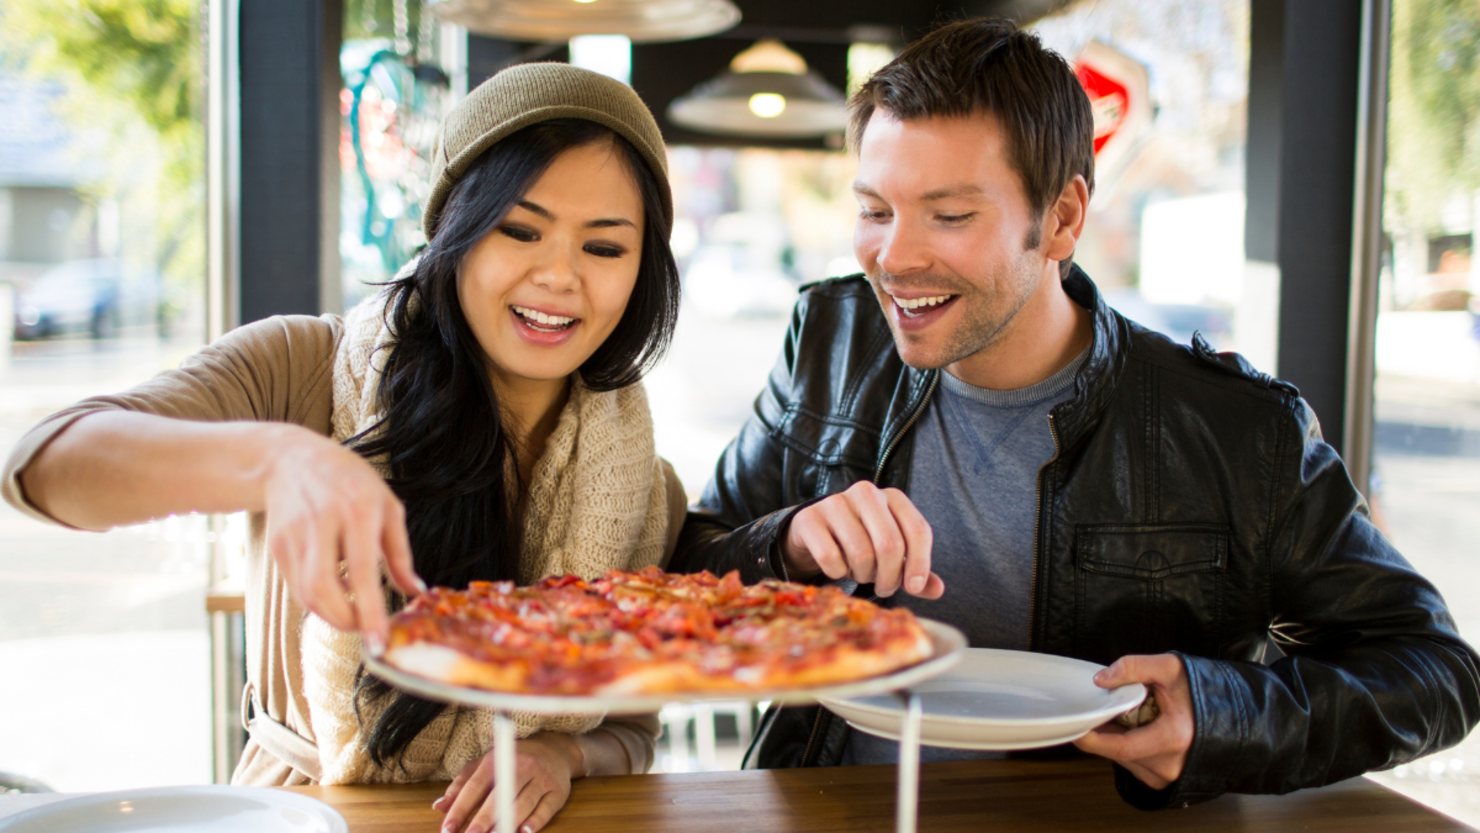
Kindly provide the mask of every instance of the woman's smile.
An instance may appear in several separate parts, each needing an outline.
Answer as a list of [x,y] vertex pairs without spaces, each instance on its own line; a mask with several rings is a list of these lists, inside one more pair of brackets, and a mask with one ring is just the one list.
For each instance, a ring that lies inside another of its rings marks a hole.
[[510,304],[509,309],[516,322],[514,329],[519,336],[532,344],[550,346],[562,344],[574,336],[574,331],[582,323],[580,318],[549,313],[530,307]]

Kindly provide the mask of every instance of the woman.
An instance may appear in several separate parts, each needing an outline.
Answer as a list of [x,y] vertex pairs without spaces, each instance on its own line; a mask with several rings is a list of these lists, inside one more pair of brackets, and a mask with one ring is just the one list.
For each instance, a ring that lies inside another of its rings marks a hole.
[[[124,394],[87,400],[38,424],[11,454],[4,483],[6,500],[34,516],[85,529],[102,529],[178,512],[253,512],[247,619],[251,738],[232,780],[243,784],[348,783],[453,779],[438,808],[448,813],[445,830],[493,828],[491,720],[487,712],[448,708],[395,692],[362,672],[361,639],[375,652],[385,643],[387,599],[398,605],[430,583],[460,587],[475,579],[529,581],[566,571],[587,575],[663,562],[672,551],[683,510],[682,488],[653,450],[651,421],[639,379],[667,347],[677,313],[678,276],[667,241],[673,218],[661,134],[636,93],[616,81],[562,64],[533,64],[501,72],[459,103],[442,128],[423,225],[429,244],[386,292],[339,317],[282,316],[243,326],[166,373]],[[522,716],[519,723],[516,812],[522,829],[537,830],[564,804],[575,776],[643,771],[650,765],[657,725],[654,717]]]

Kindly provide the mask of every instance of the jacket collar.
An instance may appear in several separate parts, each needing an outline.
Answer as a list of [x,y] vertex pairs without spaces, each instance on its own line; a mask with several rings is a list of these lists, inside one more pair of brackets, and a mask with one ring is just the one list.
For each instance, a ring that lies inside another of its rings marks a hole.
[[[1077,265],[1073,265],[1063,284],[1065,292],[1074,301],[1092,313],[1093,325],[1090,354],[1076,375],[1073,398],[1053,408],[1053,413],[1061,450],[1089,433],[1106,406],[1127,363],[1130,331],[1127,321],[1107,305],[1093,282]],[[904,372],[894,390],[882,434],[884,445],[881,449],[879,474],[885,474],[882,466],[894,447],[894,440],[910,429],[937,385],[942,370],[920,370],[901,364]]]
[[1127,321],[1107,305],[1095,285],[1078,265],[1073,265],[1063,284],[1065,292],[1072,300],[1091,312],[1093,320],[1092,340],[1089,355],[1076,376],[1074,397],[1054,409],[1054,417],[1064,445],[1068,445],[1091,430],[1106,406],[1128,362],[1130,332]]

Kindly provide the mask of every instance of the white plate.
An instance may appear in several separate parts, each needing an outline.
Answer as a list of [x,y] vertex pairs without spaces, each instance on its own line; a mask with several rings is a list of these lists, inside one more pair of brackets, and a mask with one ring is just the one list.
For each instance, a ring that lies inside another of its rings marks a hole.
[[214,786],[193,786],[130,790],[89,795],[52,802],[0,820],[0,831],[7,833],[86,833],[209,830],[213,833],[348,833],[348,827],[342,816],[326,804],[303,795],[269,788]]
[[[1104,666],[1059,656],[1007,650],[968,648],[953,669],[910,688],[921,697],[922,712],[921,743],[930,746],[977,750],[1006,750],[1045,747],[1073,741],[1111,718],[1138,706],[1146,696],[1146,689],[1138,683],[1107,691],[1094,685],[1092,675]],[[898,740],[903,710],[900,700],[891,694],[844,699],[818,698],[830,710],[845,718],[853,728],[892,740]]]
[[920,622],[932,642],[932,654],[926,660],[891,673],[850,683],[802,689],[732,691],[675,692],[646,695],[595,696],[528,695],[454,686],[399,670],[366,652],[362,657],[368,671],[398,689],[438,701],[485,708],[551,714],[584,713],[635,713],[657,711],[668,703],[713,700],[761,700],[782,701],[789,705],[809,704],[825,697],[837,698],[860,697],[915,686],[950,669],[961,657],[966,644],[964,635],[954,627],[923,618]]

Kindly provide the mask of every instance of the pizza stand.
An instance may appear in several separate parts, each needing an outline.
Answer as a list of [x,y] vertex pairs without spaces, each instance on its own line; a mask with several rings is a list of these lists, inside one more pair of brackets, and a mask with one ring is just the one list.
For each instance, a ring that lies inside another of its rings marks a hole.
[[491,709],[494,713],[495,793],[498,833],[514,833],[517,824],[514,818],[515,780],[500,775],[514,771],[516,730],[510,712],[542,714],[594,714],[655,712],[668,703],[713,700],[766,700],[791,706],[892,693],[901,702],[900,743],[897,783],[896,830],[900,833],[915,833],[918,792],[922,709],[920,696],[910,689],[954,667],[960,660],[967,643],[962,633],[953,627],[924,619],[920,620],[933,644],[930,658],[892,673],[846,684],[807,688],[620,696],[576,696],[532,695],[491,691],[449,685],[401,671],[367,652],[364,656],[366,670],[400,690],[440,702]]

